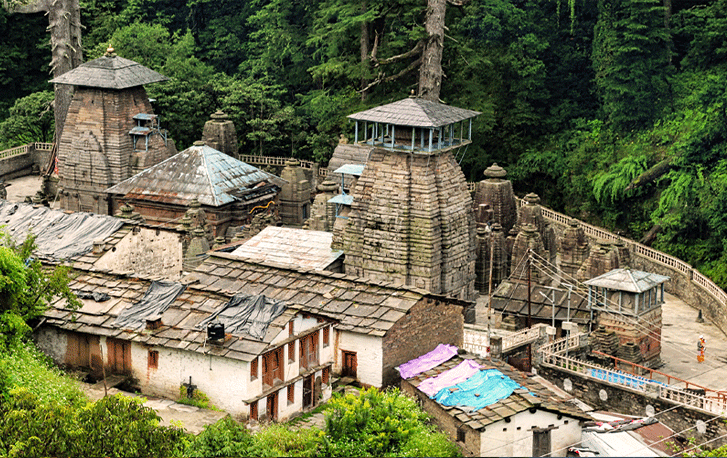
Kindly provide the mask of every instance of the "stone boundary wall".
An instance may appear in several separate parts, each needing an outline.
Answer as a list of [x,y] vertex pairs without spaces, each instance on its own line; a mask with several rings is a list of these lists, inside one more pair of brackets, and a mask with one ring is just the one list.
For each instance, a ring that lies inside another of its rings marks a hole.
[[[664,285],[666,290],[688,304],[702,311],[706,318],[710,319],[723,333],[727,334],[727,293],[708,278],[686,262],[626,238],[617,235],[595,226],[577,220],[587,236],[592,240],[621,241],[630,249],[632,268],[668,276],[672,279]],[[542,206],[542,215],[563,230],[567,227],[570,221],[575,219],[546,208]],[[518,205],[524,205],[524,201],[518,198]]]
[[[582,375],[572,371],[560,370],[556,368],[541,365],[537,370],[538,374],[555,384],[560,388],[570,393],[578,393],[579,398],[596,410],[616,411],[640,417],[650,416],[647,412],[647,406],[651,406],[658,419],[673,430],[682,432],[681,436],[688,438],[695,438],[697,443],[703,443],[714,439],[707,448],[712,449],[727,443],[727,424],[723,421],[715,421],[715,415],[692,408],[686,405],[667,401],[626,387]],[[707,429],[703,434],[697,428],[702,426]]]
[[52,143],[32,143],[2,151],[0,151],[0,179],[6,180],[24,176],[31,174],[33,166],[36,165],[42,168],[46,166],[52,149]]

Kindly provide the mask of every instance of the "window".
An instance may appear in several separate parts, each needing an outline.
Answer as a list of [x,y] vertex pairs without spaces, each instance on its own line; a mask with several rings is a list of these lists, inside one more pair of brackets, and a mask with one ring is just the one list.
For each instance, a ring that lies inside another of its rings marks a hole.
[[268,385],[272,385],[279,382],[282,382],[283,378],[282,362],[283,362],[283,347],[281,346],[263,355],[263,384]]
[[327,384],[329,384],[330,374],[330,367],[324,367],[322,373],[322,383]]
[[329,345],[330,341],[330,327],[327,326],[323,328],[322,332],[323,346],[325,347]]
[[250,377],[251,381],[257,379],[258,377],[258,358],[256,357],[251,361],[250,368]]
[[457,441],[460,442],[465,442],[466,438],[465,432],[463,428],[461,427],[457,429]]
[[295,395],[294,388],[295,386],[296,385],[292,384],[287,387],[287,397],[288,405],[293,404],[295,400]]
[[309,368],[318,365],[318,345],[319,335],[318,331],[316,331],[300,339],[300,368]]
[[289,323],[289,336],[293,336],[294,334],[294,323],[295,322],[291,321]]
[[159,352],[157,351],[150,350],[148,353],[148,368],[151,369],[158,369]]
[[295,341],[288,343],[288,362],[290,363],[294,363],[295,361]]
[[258,420],[258,405],[257,401],[254,401],[250,406],[250,418],[254,420]]

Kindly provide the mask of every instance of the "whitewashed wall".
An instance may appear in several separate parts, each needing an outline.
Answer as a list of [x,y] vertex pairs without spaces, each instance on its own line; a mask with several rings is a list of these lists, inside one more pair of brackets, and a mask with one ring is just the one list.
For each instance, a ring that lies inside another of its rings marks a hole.
[[566,448],[581,440],[581,427],[578,420],[564,415],[559,421],[557,414],[541,410],[537,410],[534,414],[527,411],[521,412],[512,417],[510,424],[503,421],[487,426],[481,437],[481,445],[480,456],[533,456],[533,438],[532,427],[543,428],[553,425],[559,428],[551,430],[551,446],[552,456],[565,456]]
[[382,386],[383,355],[382,338],[344,331],[338,331],[338,345],[334,370],[336,373],[340,373],[342,368],[342,351],[352,351],[357,353],[357,375],[360,383],[378,387]]
[[181,277],[182,270],[183,248],[180,234],[162,229],[139,228],[138,232],[131,231],[112,248],[105,252],[95,264],[97,268],[110,270],[115,272],[132,271],[141,276],[154,276],[161,275],[168,279],[175,280]]
[[57,364],[62,364],[65,362],[65,358],[67,345],[67,334],[64,332],[59,332],[54,328],[44,326],[34,333],[34,338],[39,349],[51,358]]

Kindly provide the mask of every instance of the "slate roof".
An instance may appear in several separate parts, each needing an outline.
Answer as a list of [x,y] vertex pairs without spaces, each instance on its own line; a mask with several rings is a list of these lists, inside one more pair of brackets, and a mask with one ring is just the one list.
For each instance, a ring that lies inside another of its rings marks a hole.
[[110,298],[104,302],[91,299],[81,299],[84,307],[74,312],[65,308],[65,300],[58,298],[44,314],[47,325],[56,326],[65,330],[117,338],[146,344],[215,355],[245,361],[249,361],[266,350],[271,342],[298,312],[298,307],[291,303],[279,316],[270,321],[264,339],[257,339],[243,332],[229,337],[220,345],[205,344],[206,328],[196,326],[222,308],[231,300],[229,296],[199,289],[189,285],[161,314],[162,327],[158,329],[137,331],[121,328],[115,323],[121,311],[139,302],[151,284],[150,280],[112,275],[100,272],[85,272],[80,274],[69,284],[72,290],[92,293],[107,294]]
[[236,201],[247,201],[263,195],[275,194],[287,181],[236,159],[206,145],[194,145],[158,164],[145,170],[130,178],[106,190],[107,193],[122,194],[124,198],[160,202],[186,206],[195,198],[203,205],[217,207]]
[[[583,324],[590,321],[590,310],[588,306],[587,299],[573,292],[570,299],[570,316],[568,312],[568,291],[559,289],[547,288],[537,285],[531,285],[531,298],[530,311],[532,318],[540,320],[552,320],[553,313],[551,300],[555,291],[555,320],[560,321],[566,321],[570,317],[570,321]],[[528,317],[528,291],[526,282],[506,280],[499,285],[493,294],[492,308],[497,311],[522,317]],[[541,292],[546,295],[547,299],[540,294]]]
[[198,281],[199,288],[215,291],[240,291],[249,294],[262,294],[273,299],[286,301],[299,307],[302,311],[324,316],[339,321],[336,327],[341,330],[381,337],[419,301],[423,298],[430,297],[461,305],[466,303],[453,299],[435,295],[423,290],[384,282],[364,280],[339,273],[292,268],[288,266],[269,263],[265,264],[240,259],[226,253],[213,252],[193,273],[186,277],[188,281]]
[[169,80],[165,76],[134,61],[113,55],[101,57],[82,64],[78,67],[65,73],[49,81],[52,83],[110,89],[124,89]]
[[[465,359],[473,359],[485,369],[496,369],[523,387],[516,390],[508,397],[472,413],[459,407],[445,406],[438,404],[449,415],[461,421],[468,426],[476,430],[481,430],[492,424],[532,408],[558,413],[582,420],[593,420],[590,416],[558,396],[545,385],[539,381],[539,377],[533,377],[516,369],[505,362],[481,359],[473,355],[465,353],[464,355],[460,354],[432,369],[406,380],[415,387],[428,378],[434,377],[458,365]],[[422,397],[428,395],[419,392]]]
[[670,277],[657,274],[628,269],[620,268],[612,270],[595,278],[583,282],[587,285],[592,286],[603,287],[610,290],[640,293],[647,291],[669,280]]
[[353,114],[348,116],[348,118],[361,121],[375,122],[412,127],[436,128],[479,116],[480,112],[449,106],[441,103],[414,97],[409,97],[402,100]]
[[258,262],[271,262],[292,267],[300,267],[318,270],[324,270],[344,254],[342,250],[332,250],[331,246],[333,234],[329,232],[308,230],[273,226],[269,226],[233,251],[231,255],[245,259]]

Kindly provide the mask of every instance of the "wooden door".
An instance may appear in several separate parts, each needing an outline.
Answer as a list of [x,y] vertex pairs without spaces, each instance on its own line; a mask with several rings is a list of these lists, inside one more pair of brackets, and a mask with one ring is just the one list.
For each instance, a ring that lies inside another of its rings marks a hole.
[[122,374],[126,375],[131,374],[131,361],[130,342],[114,339],[107,339],[108,359],[108,366],[113,373]]
[[303,383],[303,408],[307,408],[313,406],[313,376],[311,375],[304,378]]
[[546,428],[533,428],[533,447],[532,451],[534,457],[550,456],[551,452],[551,440],[550,429]]
[[356,352],[346,351],[342,351],[342,376],[346,377],[350,377],[357,378],[357,356]]
[[276,391],[267,397],[267,415],[271,421],[277,421],[278,417],[278,394]]

